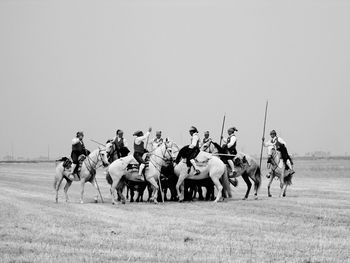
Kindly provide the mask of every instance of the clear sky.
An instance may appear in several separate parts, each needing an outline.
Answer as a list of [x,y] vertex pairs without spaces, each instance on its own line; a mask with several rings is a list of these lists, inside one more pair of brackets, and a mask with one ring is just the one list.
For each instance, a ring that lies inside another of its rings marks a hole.
[[17,156],[34,157],[47,154],[47,149],[50,144],[51,158],[70,154],[71,140],[79,129],[85,131],[87,148],[97,147],[89,139],[103,141],[115,135],[116,128],[123,129],[130,144],[134,130],[146,130],[150,125],[179,144],[189,143],[188,126],[196,125],[202,134],[206,130],[210,131],[213,138],[218,140],[223,114],[227,115],[226,127],[237,126],[238,148],[253,155],[260,151],[265,102],[270,102],[266,136],[273,127],[287,142],[290,152],[302,154],[310,151],[323,150],[338,154],[350,153],[350,102],[350,1],[324,0],[264,1],[176,0],[74,1],[34,1],[0,0],[0,158],[11,151],[11,143]]

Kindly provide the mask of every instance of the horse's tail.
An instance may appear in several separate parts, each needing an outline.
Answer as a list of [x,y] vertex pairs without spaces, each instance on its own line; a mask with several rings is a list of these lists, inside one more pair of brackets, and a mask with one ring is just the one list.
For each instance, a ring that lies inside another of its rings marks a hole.
[[227,192],[229,198],[232,198],[232,194],[230,186],[230,183],[228,177],[228,172],[226,168],[225,167],[225,171],[223,175],[222,176],[222,182],[224,191]]
[[290,173],[288,173],[284,178],[284,182],[287,186],[292,185],[292,179],[293,175]]
[[113,181],[112,177],[111,177],[109,172],[107,172],[106,175],[106,180],[109,185],[112,185]]
[[254,185],[255,191],[258,191],[259,187],[260,189],[261,183],[261,170],[259,166],[258,166],[255,172],[255,183]]

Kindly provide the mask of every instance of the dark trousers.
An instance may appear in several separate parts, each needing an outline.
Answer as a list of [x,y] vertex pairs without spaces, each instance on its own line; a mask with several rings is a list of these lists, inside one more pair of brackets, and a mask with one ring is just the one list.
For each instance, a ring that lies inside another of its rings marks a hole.
[[187,157],[187,161],[186,162],[188,167],[191,167],[192,165],[190,161],[191,159],[195,159],[196,157],[200,152],[200,151],[199,147],[193,147],[195,148],[190,149],[192,148],[189,148]]
[[135,151],[133,155],[136,160],[139,164],[145,164],[145,161],[143,159],[143,157],[142,159],[144,153],[136,152]]

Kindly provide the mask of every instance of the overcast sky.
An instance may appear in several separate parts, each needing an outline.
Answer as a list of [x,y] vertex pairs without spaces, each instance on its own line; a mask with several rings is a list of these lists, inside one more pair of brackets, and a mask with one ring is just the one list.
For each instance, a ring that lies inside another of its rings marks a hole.
[[323,0],[265,1],[176,0],[76,1],[32,1],[0,0],[0,157],[11,153],[11,143],[16,156],[33,157],[46,154],[49,144],[52,158],[70,154],[72,140],[77,130],[84,130],[87,147],[92,149],[97,146],[88,139],[103,141],[114,136],[116,129],[123,129],[131,145],[133,131],[139,129],[146,130],[150,125],[181,145],[189,142],[188,128],[193,125],[199,128],[201,137],[206,129],[216,141],[219,137],[223,115],[226,111],[226,127],[237,126],[238,148],[253,155],[260,151],[265,103],[269,99],[269,106],[266,137],[271,129],[276,129],[280,136],[287,141],[289,152],[303,154],[310,151],[325,150],[337,154],[350,153],[350,102],[350,1]]

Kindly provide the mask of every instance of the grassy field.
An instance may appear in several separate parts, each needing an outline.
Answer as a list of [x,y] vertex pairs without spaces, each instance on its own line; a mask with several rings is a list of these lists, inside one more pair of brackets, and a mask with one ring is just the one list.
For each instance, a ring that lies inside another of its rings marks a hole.
[[0,164],[0,262],[244,262],[350,262],[350,160],[327,160],[305,161],[299,160],[296,166],[297,173],[292,186],[288,190],[286,198],[278,198],[279,184],[276,180],[272,186],[272,198],[267,197],[265,172],[259,194],[259,200],[255,201],[252,195],[248,201],[241,201],[246,189],[244,181],[240,178],[238,188],[234,189],[234,197],[226,202],[215,204],[210,202],[170,203],[156,205],[147,203],[119,205],[112,206],[108,186],[100,170],[97,177],[106,203],[93,204],[94,188],[90,185],[86,185],[85,204],[79,204],[79,184],[75,183],[70,190],[70,203],[64,203],[63,191],[60,192],[60,203],[54,203],[53,176],[55,164]]

